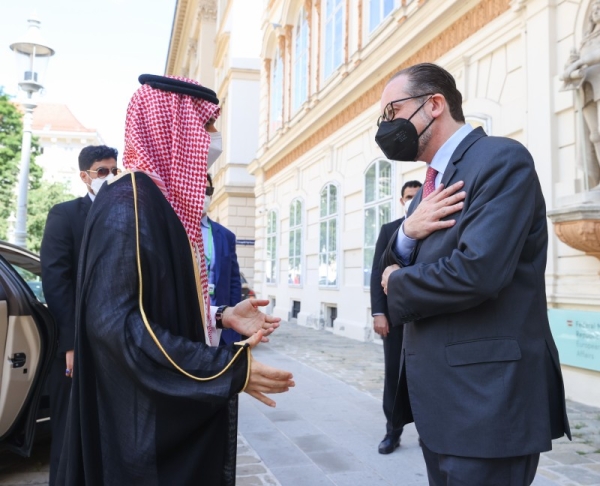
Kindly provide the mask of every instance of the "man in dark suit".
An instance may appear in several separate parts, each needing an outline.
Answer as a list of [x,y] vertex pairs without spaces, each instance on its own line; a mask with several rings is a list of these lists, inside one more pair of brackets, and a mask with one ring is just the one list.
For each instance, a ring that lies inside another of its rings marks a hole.
[[118,174],[117,163],[117,150],[106,146],[86,146],[79,154],[80,179],[86,184],[88,192],[86,196],[55,205],[48,214],[41,247],[42,282],[45,299],[57,325],[58,331],[58,351],[48,377],[52,434],[50,473],[50,485],[54,485],[62,448],[73,370],[73,355],[75,328],[75,299],[79,254],[87,214],[98,191],[103,183]]
[[[201,221],[201,227],[209,281],[209,293],[212,305],[220,305],[234,306],[242,300],[240,271],[236,253],[236,238],[234,233],[220,224],[213,221],[207,216],[206,209],[204,209]],[[241,340],[240,334],[231,329],[223,329],[221,333],[221,344],[230,344]],[[204,208],[208,208],[210,204],[214,189],[211,176],[207,173],[207,183]]]
[[[422,160],[428,164],[425,182],[397,234],[395,250],[403,265],[386,267],[382,279],[392,325],[404,325],[404,339],[394,420],[399,426],[414,421],[418,430],[431,484],[528,485],[534,480],[540,452],[552,449],[551,440],[569,434],[559,356],[548,324],[544,277],[548,238],[545,204],[532,157],[524,146],[508,138],[488,137],[483,130],[465,125],[461,96],[451,75],[435,64],[421,64],[405,69],[393,77],[384,89],[381,101],[382,114],[376,139],[386,156],[395,160]],[[442,188],[457,181],[464,183],[464,191],[447,198],[448,190]]]
[[[379,454],[388,454],[392,452],[399,446],[402,427],[394,428],[392,424],[392,414],[398,383],[403,330],[402,326],[390,327],[387,303],[387,298],[381,285],[381,278],[382,274],[381,259],[388,242],[405,218],[403,217],[382,226],[376,245],[372,266],[370,292],[374,331],[382,337],[383,341],[385,371],[384,372],[383,410],[386,418],[386,434],[378,447]],[[400,204],[406,209],[422,185],[419,181],[414,180],[407,182],[402,186]]]

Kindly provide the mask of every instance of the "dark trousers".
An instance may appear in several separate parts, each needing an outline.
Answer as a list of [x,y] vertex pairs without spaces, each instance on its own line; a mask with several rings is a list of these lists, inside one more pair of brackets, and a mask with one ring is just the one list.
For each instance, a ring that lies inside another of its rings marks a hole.
[[430,486],[528,486],[533,482],[536,472],[540,455],[539,453],[523,456],[491,459],[462,457],[433,453],[421,440],[421,447],[425,459]]
[[386,419],[386,434],[394,434],[398,436],[402,433],[402,428],[394,429],[392,425],[392,414],[394,406],[399,379],[400,363],[404,326],[390,326],[389,333],[383,340],[384,358],[385,373],[384,378],[383,409]]
[[72,379],[65,376],[66,365],[65,358],[65,353],[58,353],[51,366],[48,377],[48,382],[50,406],[50,416],[52,437],[51,446],[50,471],[49,486],[54,486],[55,484],[62,449],[71,389]]

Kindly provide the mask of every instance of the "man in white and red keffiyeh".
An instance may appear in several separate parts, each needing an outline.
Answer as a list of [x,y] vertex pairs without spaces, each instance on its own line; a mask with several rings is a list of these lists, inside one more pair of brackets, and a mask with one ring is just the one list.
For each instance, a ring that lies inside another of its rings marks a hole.
[[[277,327],[280,321],[257,310],[269,301],[248,299],[233,307],[210,307],[200,226],[208,168],[219,151],[214,123],[219,114],[218,100],[214,92],[187,78],[141,75],[141,86],[133,96],[127,112],[124,163],[127,171],[100,189],[88,217],[81,250],[77,298],[75,366],[68,422],[57,482],[66,485],[144,484],[163,485],[182,484],[229,485],[235,483],[237,409],[235,397],[243,390],[269,406],[276,405],[266,394],[285,392],[294,384],[291,374],[251,360],[251,350]],[[242,342],[217,347],[222,328],[231,328],[249,338]]]

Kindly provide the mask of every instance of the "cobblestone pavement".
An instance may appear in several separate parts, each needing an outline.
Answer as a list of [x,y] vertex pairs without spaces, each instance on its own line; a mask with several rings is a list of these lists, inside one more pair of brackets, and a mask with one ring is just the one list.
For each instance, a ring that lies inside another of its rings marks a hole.
[[[382,346],[376,343],[363,343],[335,335],[327,331],[301,327],[294,324],[283,323],[280,329],[272,336],[270,344],[261,344],[254,354],[258,357],[279,356],[293,360],[304,366],[317,370],[381,402],[384,366]],[[554,442],[553,450],[542,455],[534,486],[549,486],[600,485],[600,409],[568,401],[568,412],[573,435],[572,443],[564,438]],[[0,454],[0,486],[47,485],[49,447],[47,443],[37,445],[31,458],[23,459],[11,454]],[[314,484],[304,481],[301,474],[293,482],[278,476],[279,471],[270,469],[244,436],[239,434],[238,442],[237,485],[242,486],[287,486],[293,484]],[[253,399],[242,397],[240,404],[240,430],[253,424],[242,423],[256,417],[250,413],[256,406]],[[399,463],[410,449],[402,447],[390,456],[393,465]],[[370,486],[369,482],[346,482],[342,484],[355,484],[359,486]],[[281,415],[286,411],[283,406],[275,410]],[[403,485],[398,476],[394,484]],[[383,413],[381,417],[381,428],[383,433]],[[289,394],[302,392],[298,388]],[[321,484],[338,484],[329,481]],[[372,447],[376,448],[376,441]]]
[[[48,486],[50,443],[45,441],[35,445],[31,458],[23,458],[13,454],[3,453],[0,457],[0,486],[18,486],[33,485]],[[258,455],[248,444],[242,435],[238,435],[238,444],[237,467],[236,473],[238,486],[280,486],[279,482],[266,467]]]
[[[376,343],[363,343],[335,335],[330,332],[284,323],[280,329],[273,335],[269,347],[338,379],[380,400],[383,392],[383,347]],[[567,409],[573,437],[573,441],[563,438],[554,441],[552,451],[542,454],[534,486],[559,485],[563,486],[586,485],[600,485],[600,409],[573,402],[568,400]]]

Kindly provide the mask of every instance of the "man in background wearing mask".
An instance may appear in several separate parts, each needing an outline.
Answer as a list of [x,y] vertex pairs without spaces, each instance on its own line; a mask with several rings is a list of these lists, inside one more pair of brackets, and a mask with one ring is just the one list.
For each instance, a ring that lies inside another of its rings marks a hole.
[[93,201],[103,183],[111,179],[121,171],[117,167],[117,150],[103,145],[84,147],[79,155],[80,176],[87,189],[87,194],[83,197],[55,205],[48,214],[41,247],[42,281],[45,299],[57,325],[58,333],[58,351],[48,376],[52,433],[50,472],[50,485],[54,485],[62,447],[73,369],[73,357],[75,326],[75,293],[79,255],[86,218]]
[[[488,137],[483,129],[467,126],[462,109],[462,97],[451,74],[435,64],[424,63],[407,68],[394,75],[384,89],[381,100],[381,117],[376,141],[388,159],[427,162],[426,179],[394,241],[400,264],[385,268],[382,279],[392,325],[404,325],[399,387],[392,416],[398,426],[415,421],[431,485],[465,484],[522,486],[532,484],[541,452],[552,449],[552,440],[569,434],[559,356],[548,322],[544,275],[547,258],[548,234],[544,199],[532,157],[522,144],[506,137]],[[446,197],[459,185],[466,191]]]
[[[402,427],[394,428],[392,421],[392,414],[398,383],[402,344],[403,326],[390,326],[386,296],[381,285],[381,278],[383,270],[381,263],[383,253],[390,239],[404,220],[405,216],[382,226],[376,245],[372,266],[370,292],[374,331],[382,337],[384,353],[384,378],[383,409],[386,420],[386,435],[379,445],[378,450],[380,454],[388,454],[394,451],[400,444],[400,437],[403,431]],[[411,180],[402,185],[400,202],[406,214],[409,206],[414,197],[422,186],[421,181]]]

